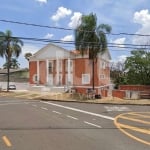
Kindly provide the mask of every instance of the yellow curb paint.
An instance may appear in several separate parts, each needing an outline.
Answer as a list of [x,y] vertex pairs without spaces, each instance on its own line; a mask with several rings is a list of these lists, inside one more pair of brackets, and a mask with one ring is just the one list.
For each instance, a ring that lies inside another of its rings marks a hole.
[[[135,140],[144,144],[149,145],[150,145],[150,142],[146,141],[136,137],[137,136],[135,136],[131,134],[124,130],[127,129],[134,130],[135,131],[145,133],[143,134],[150,134],[149,130],[140,129],[135,127],[122,124],[118,123],[117,120],[123,116],[125,115],[132,114],[134,113],[127,113],[125,114],[121,114],[116,117],[115,116],[114,123],[118,129],[126,135]],[[125,129],[123,129],[124,127]],[[147,132],[148,130],[148,133]]]
[[[144,115],[136,113],[129,113],[132,115],[138,116],[144,118],[150,118],[150,115],[148,116],[149,115]],[[150,114],[150,112],[148,113]]]
[[120,116],[121,119],[123,119],[137,122],[145,124],[150,124],[150,122],[141,120],[139,119],[129,118],[131,117]]
[[136,127],[123,124],[117,123],[119,127],[123,128],[124,129],[128,129],[142,133],[147,134],[149,134],[150,136],[150,130],[147,130],[139,128]]
[[6,145],[6,146],[11,147],[12,145],[9,139],[5,136],[2,137],[2,138],[4,142]]

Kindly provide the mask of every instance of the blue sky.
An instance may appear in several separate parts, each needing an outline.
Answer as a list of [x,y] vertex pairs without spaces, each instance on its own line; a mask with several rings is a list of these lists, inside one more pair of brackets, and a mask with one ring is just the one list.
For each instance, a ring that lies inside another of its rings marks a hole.
[[[111,25],[112,29],[112,33],[121,33],[146,34],[146,35],[150,34],[150,9],[149,0],[93,0],[1,0],[0,9],[0,20],[6,20],[29,23],[37,24],[41,25],[61,27],[66,28],[70,28],[74,29],[77,25],[79,19],[82,15],[86,15],[92,12],[97,15],[98,23],[99,24],[103,23]],[[58,29],[42,28],[30,26],[8,23],[0,21],[0,31],[4,32],[8,29],[12,31],[14,36],[32,38],[47,38],[53,40],[74,40],[74,35],[73,31],[59,30]],[[149,37],[132,36],[122,35],[108,35],[108,43],[121,44],[120,48],[115,48],[109,47],[110,52],[113,60],[117,61],[122,60],[127,56],[129,56],[132,49],[128,48],[124,48],[124,44],[145,44],[150,43]],[[18,60],[21,68],[28,67],[28,62],[24,58],[24,53],[29,52],[34,53],[42,47],[46,45],[46,43],[37,42],[29,41],[24,41],[24,45],[20,56]],[[74,49],[74,45],[61,45],[66,49],[70,50]],[[0,67],[4,64],[5,60],[0,57]]]

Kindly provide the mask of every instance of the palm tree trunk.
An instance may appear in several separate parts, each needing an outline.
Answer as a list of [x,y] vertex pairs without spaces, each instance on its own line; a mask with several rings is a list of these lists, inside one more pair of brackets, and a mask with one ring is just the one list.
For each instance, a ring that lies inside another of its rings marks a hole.
[[94,92],[95,86],[95,82],[94,84],[95,77],[94,79],[95,75],[95,66],[94,57],[92,60],[92,88]]
[[8,63],[7,70],[7,93],[9,90],[9,85],[10,77],[9,79],[10,73],[10,41],[8,39],[7,48],[8,52],[7,53],[7,59]]
[[9,65],[10,67],[10,61],[8,57],[8,61],[7,72],[7,91],[9,91],[9,85],[10,77],[9,79],[10,74],[10,70]]

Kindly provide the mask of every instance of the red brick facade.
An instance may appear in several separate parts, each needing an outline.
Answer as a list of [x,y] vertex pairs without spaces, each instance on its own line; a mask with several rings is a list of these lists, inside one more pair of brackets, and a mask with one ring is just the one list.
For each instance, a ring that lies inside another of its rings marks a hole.
[[[85,93],[85,92],[88,88],[92,88],[93,83],[92,70],[92,61],[88,59],[87,53],[83,58],[79,53],[75,54],[74,54],[57,46],[50,44],[40,50],[34,55],[30,58],[29,65],[30,84],[36,84],[45,85],[60,86],[69,85],[77,88],[80,93]],[[99,93],[100,86],[101,87],[108,87],[110,83],[110,72],[109,63],[110,55],[106,55],[106,59],[103,58],[102,59],[100,55],[95,62],[94,73],[94,83],[97,93]]]
[[119,88],[121,90],[127,90],[140,91],[145,91],[149,90],[150,92],[150,86],[142,85],[120,85]]

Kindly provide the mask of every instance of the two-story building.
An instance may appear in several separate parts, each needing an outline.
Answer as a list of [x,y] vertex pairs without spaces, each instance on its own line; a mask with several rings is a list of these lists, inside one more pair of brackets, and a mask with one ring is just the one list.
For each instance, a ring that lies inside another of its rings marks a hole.
[[[30,84],[35,84],[49,86],[63,86],[68,85],[76,88],[78,92],[85,92],[85,90],[92,87],[93,80],[92,75],[92,63],[89,59],[88,53],[83,56],[82,56],[79,51],[76,50],[70,51],[56,45],[52,44],[48,44],[37,52],[31,57],[30,58],[29,62]],[[104,52],[106,53],[100,54],[98,55],[97,60],[95,63],[94,74],[94,80],[95,90],[96,88],[98,94],[100,89],[106,87],[108,88],[110,83],[110,73],[109,62],[111,58],[109,51]]]

